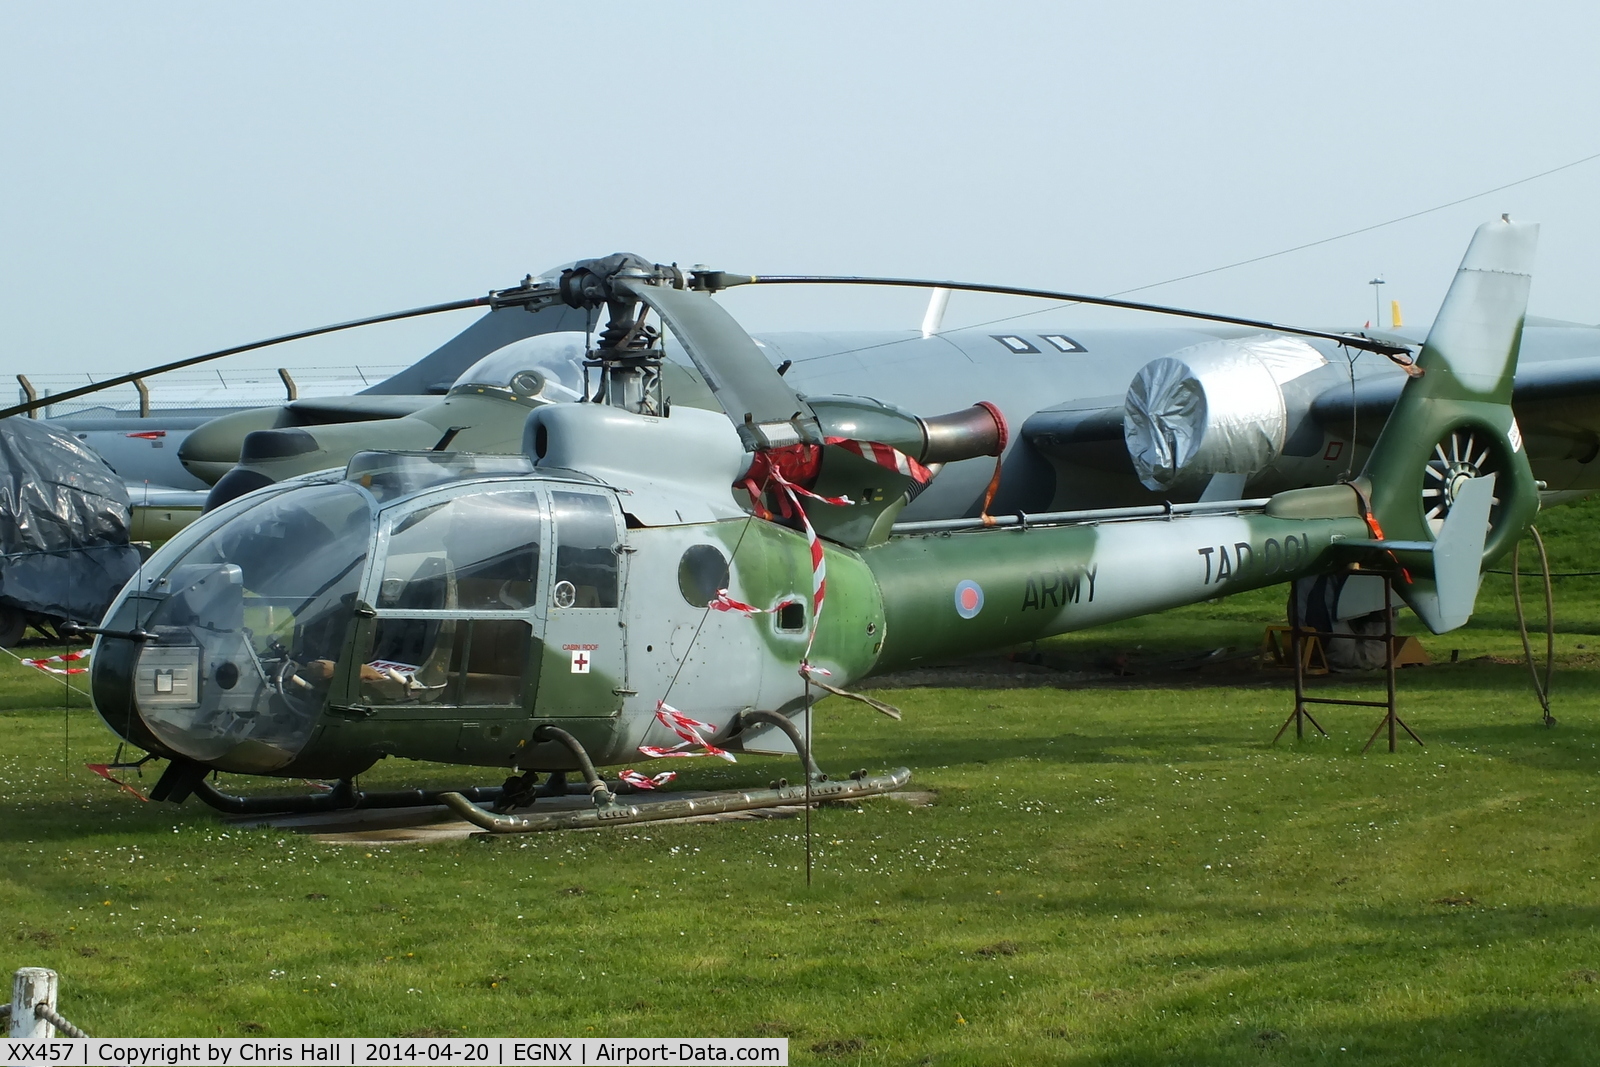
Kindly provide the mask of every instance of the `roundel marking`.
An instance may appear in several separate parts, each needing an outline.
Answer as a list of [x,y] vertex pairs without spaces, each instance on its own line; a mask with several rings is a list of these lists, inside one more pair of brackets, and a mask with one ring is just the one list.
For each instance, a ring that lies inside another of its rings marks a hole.
[[964,619],[974,618],[981,611],[984,601],[984,592],[979,584],[970,580],[963,580],[957,583],[954,592],[954,602],[957,613]]

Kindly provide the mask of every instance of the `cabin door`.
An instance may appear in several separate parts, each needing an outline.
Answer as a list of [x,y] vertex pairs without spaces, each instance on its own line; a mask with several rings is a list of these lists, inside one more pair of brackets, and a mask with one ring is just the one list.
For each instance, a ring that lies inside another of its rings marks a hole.
[[625,576],[621,565],[624,528],[614,496],[609,492],[578,487],[550,487],[553,542],[545,600],[546,634],[538,698],[538,716],[554,718],[614,716],[620,712],[628,687],[625,633],[621,610]]

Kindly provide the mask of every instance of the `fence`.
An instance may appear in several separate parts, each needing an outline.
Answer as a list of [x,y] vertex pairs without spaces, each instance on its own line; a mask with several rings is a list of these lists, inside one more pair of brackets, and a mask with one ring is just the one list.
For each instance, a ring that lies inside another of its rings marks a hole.
[[[147,381],[143,379],[43,408],[39,415],[46,418],[138,412],[142,416],[164,411],[225,410],[282,403],[287,400],[351,395],[404,370],[404,365],[339,365],[290,369],[214,369],[175,371]],[[48,400],[52,395],[95,383],[94,376],[86,374],[48,374],[31,376],[18,375],[18,403]]]

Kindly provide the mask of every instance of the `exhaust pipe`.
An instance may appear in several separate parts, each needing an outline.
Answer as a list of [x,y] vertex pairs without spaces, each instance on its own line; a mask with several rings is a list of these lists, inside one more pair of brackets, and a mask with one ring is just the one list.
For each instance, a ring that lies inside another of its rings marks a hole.
[[1009,442],[1009,430],[1004,416],[994,404],[984,401],[960,411],[934,417],[917,419],[923,432],[924,444],[920,461],[926,464],[946,463],[982,456],[1000,456]]

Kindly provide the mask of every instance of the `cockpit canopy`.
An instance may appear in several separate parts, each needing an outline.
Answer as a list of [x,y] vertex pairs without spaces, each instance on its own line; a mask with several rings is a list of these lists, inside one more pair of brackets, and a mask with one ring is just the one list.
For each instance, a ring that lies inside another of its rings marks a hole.
[[458,377],[450,390],[486,388],[509,391],[522,398],[537,398],[552,402],[571,402],[582,398],[584,385],[583,364],[588,346],[587,334],[575,331],[565,331],[527,337],[504,346],[481,359]]
[[140,719],[163,744],[188,757],[206,761],[225,760],[241,769],[268,769],[288,762],[309,738],[343,644],[371,545],[376,511],[372,496],[347,483],[305,485],[244,498],[219,521],[197,523],[175,540],[143,577],[141,594],[113,609],[113,625],[153,635],[139,649],[130,699]]

